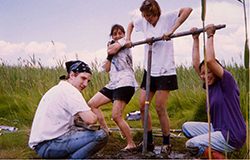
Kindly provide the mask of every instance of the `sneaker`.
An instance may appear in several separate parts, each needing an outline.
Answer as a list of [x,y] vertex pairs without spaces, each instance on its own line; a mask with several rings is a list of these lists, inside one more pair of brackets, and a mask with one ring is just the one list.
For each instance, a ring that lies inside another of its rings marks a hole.
[[161,149],[161,153],[166,153],[164,154],[170,155],[172,150],[172,148],[171,144],[162,144]]
[[[154,148],[154,143],[147,143],[147,151],[149,151],[153,152]],[[137,147],[137,151],[142,151],[143,147],[143,140]]]

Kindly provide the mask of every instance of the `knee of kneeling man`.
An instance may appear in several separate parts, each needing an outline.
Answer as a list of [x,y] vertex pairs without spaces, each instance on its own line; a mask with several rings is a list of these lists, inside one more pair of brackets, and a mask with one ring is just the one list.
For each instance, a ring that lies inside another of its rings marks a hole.
[[108,140],[109,136],[108,132],[104,129],[99,130],[101,133],[98,134],[98,139],[101,140]]

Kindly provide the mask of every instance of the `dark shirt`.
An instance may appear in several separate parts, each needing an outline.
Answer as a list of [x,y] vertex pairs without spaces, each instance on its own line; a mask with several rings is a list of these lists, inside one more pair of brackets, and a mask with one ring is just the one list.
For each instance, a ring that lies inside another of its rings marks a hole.
[[210,110],[211,122],[213,125],[215,131],[221,131],[226,141],[232,146],[236,148],[241,148],[245,142],[246,138],[246,125],[241,112],[239,97],[240,94],[239,89],[233,77],[229,72],[224,69],[224,73],[222,79],[218,78],[216,83],[208,87],[209,89],[209,96]]

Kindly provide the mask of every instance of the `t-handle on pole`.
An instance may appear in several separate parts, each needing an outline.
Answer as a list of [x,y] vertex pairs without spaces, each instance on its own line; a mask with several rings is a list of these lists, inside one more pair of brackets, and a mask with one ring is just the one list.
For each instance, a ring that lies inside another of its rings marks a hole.
[[[147,142],[148,136],[147,132],[148,128],[148,116],[150,103],[149,105],[150,86],[150,81],[151,69],[152,51],[152,44],[157,41],[161,41],[162,39],[162,37],[155,37],[157,38],[152,37],[145,40],[132,43],[132,47],[143,44],[148,43],[149,47],[148,54],[148,62],[147,69],[146,86],[146,92],[145,105],[144,122],[144,128],[143,139],[142,154],[145,154],[147,151]],[[170,35],[169,37],[172,38],[180,37],[193,34],[200,33],[203,31],[203,28],[199,28],[201,29],[198,29],[193,33],[190,31],[181,32]],[[216,30],[223,28],[224,28],[227,26],[224,24],[220,25],[216,25]],[[125,45],[124,48],[126,47]]]
[[[175,38],[185,36],[194,34],[203,32],[203,28],[201,28],[197,29],[193,34],[191,31],[186,31],[175,33],[170,35],[169,38],[172,38],[170,39]],[[140,41],[139,41],[132,43],[132,45],[133,47],[139,45],[143,44],[148,43],[147,40],[148,39]],[[216,28],[216,30],[218,30],[226,27],[226,24],[220,24],[215,26]],[[155,37],[154,39],[153,37],[152,43],[156,42],[157,41],[161,41],[162,39],[162,37]]]

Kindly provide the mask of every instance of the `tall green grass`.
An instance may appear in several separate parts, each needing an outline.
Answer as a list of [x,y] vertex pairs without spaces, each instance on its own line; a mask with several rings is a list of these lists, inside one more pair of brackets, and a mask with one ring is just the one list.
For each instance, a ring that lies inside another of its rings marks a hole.
[[[10,66],[3,63],[0,66],[0,74],[2,75],[0,78],[0,124],[28,128],[30,127],[37,107],[41,98],[46,92],[48,90],[59,82],[59,77],[67,72],[65,70],[60,63],[58,67],[52,68],[44,67],[40,64],[36,66],[36,62],[32,62],[25,65],[21,64],[16,66]],[[202,83],[195,71],[192,67],[178,66],[177,69],[178,84],[179,90],[171,91],[167,105],[167,109],[171,122],[171,128],[180,128],[182,124],[186,121],[194,120],[199,121],[206,121],[205,100],[205,92],[202,87]],[[90,64],[93,72],[91,80],[88,87],[82,93],[87,102],[95,93],[96,93],[109,82],[109,74],[104,71],[99,71],[100,65],[97,61]],[[244,68],[243,66],[235,64],[230,64],[225,67],[234,77],[239,87],[241,95],[240,96],[240,100],[243,116],[245,115],[245,106],[246,82]],[[140,89],[138,89],[125,110],[124,116],[128,113],[135,110],[139,110],[139,93]],[[112,121],[112,104],[111,103],[101,107],[107,120],[107,123],[116,125]],[[149,110],[152,116],[153,122],[153,127],[160,128],[157,114],[155,110],[154,98]],[[135,70],[136,81],[140,84],[143,74],[143,69],[136,65]],[[134,126],[130,127],[140,127],[141,124],[137,122],[131,122]]]
[[[0,124],[5,125],[18,127],[20,131],[30,129],[34,115],[40,100],[47,90],[48,90],[59,82],[59,77],[62,75],[67,73],[63,66],[64,61],[59,61],[57,67],[52,68],[44,67],[33,58],[31,56],[31,61],[14,66],[10,66],[5,63],[0,63]],[[172,92],[171,90],[167,105],[167,111],[170,118],[170,127],[174,129],[181,128],[182,124],[187,121],[207,121],[207,118],[205,106],[205,92],[202,87],[202,83],[195,71],[192,67],[178,66],[177,71],[178,85],[179,89]],[[88,87],[82,93],[87,102],[96,93],[109,82],[109,74],[104,71],[99,71],[100,65],[96,60],[90,64],[93,72],[91,80]],[[243,66],[235,64],[231,64],[224,66],[228,71],[232,73],[237,83],[241,93],[240,97],[241,109],[245,120],[245,107],[246,101],[245,97],[246,93],[246,73]],[[139,110],[139,95],[140,89],[138,89],[125,109],[124,118],[126,117],[126,114],[132,111]],[[117,127],[114,121],[112,121],[112,103],[100,107],[103,112],[106,121],[109,127],[113,128]],[[149,111],[151,114],[153,128],[160,128],[159,120],[155,108],[155,98],[152,102]],[[143,69],[139,66],[135,66],[135,76],[138,83],[140,85],[143,75]],[[18,151],[23,145],[27,145],[27,137],[25,141],[18,141],[6,144],[9,148],[10,152],[11,144],[15,145]],[[142,128],[141,121],[128,121],[131,128]],[[32,152],[20,157],[30,158],[29,156],[36,157],[33,151]],[[8,139],[1,139],[0,143],[1,145],[7,143]],[[30,152],[29,148],[25,148],[20,152]],[[19,157],[15,155],[13,150],[13,157]],[[13,134],[14,138],[18,137]],[[242,157],[241,155],[235,157]],[[21,143],[18,145],[15,143]]]

